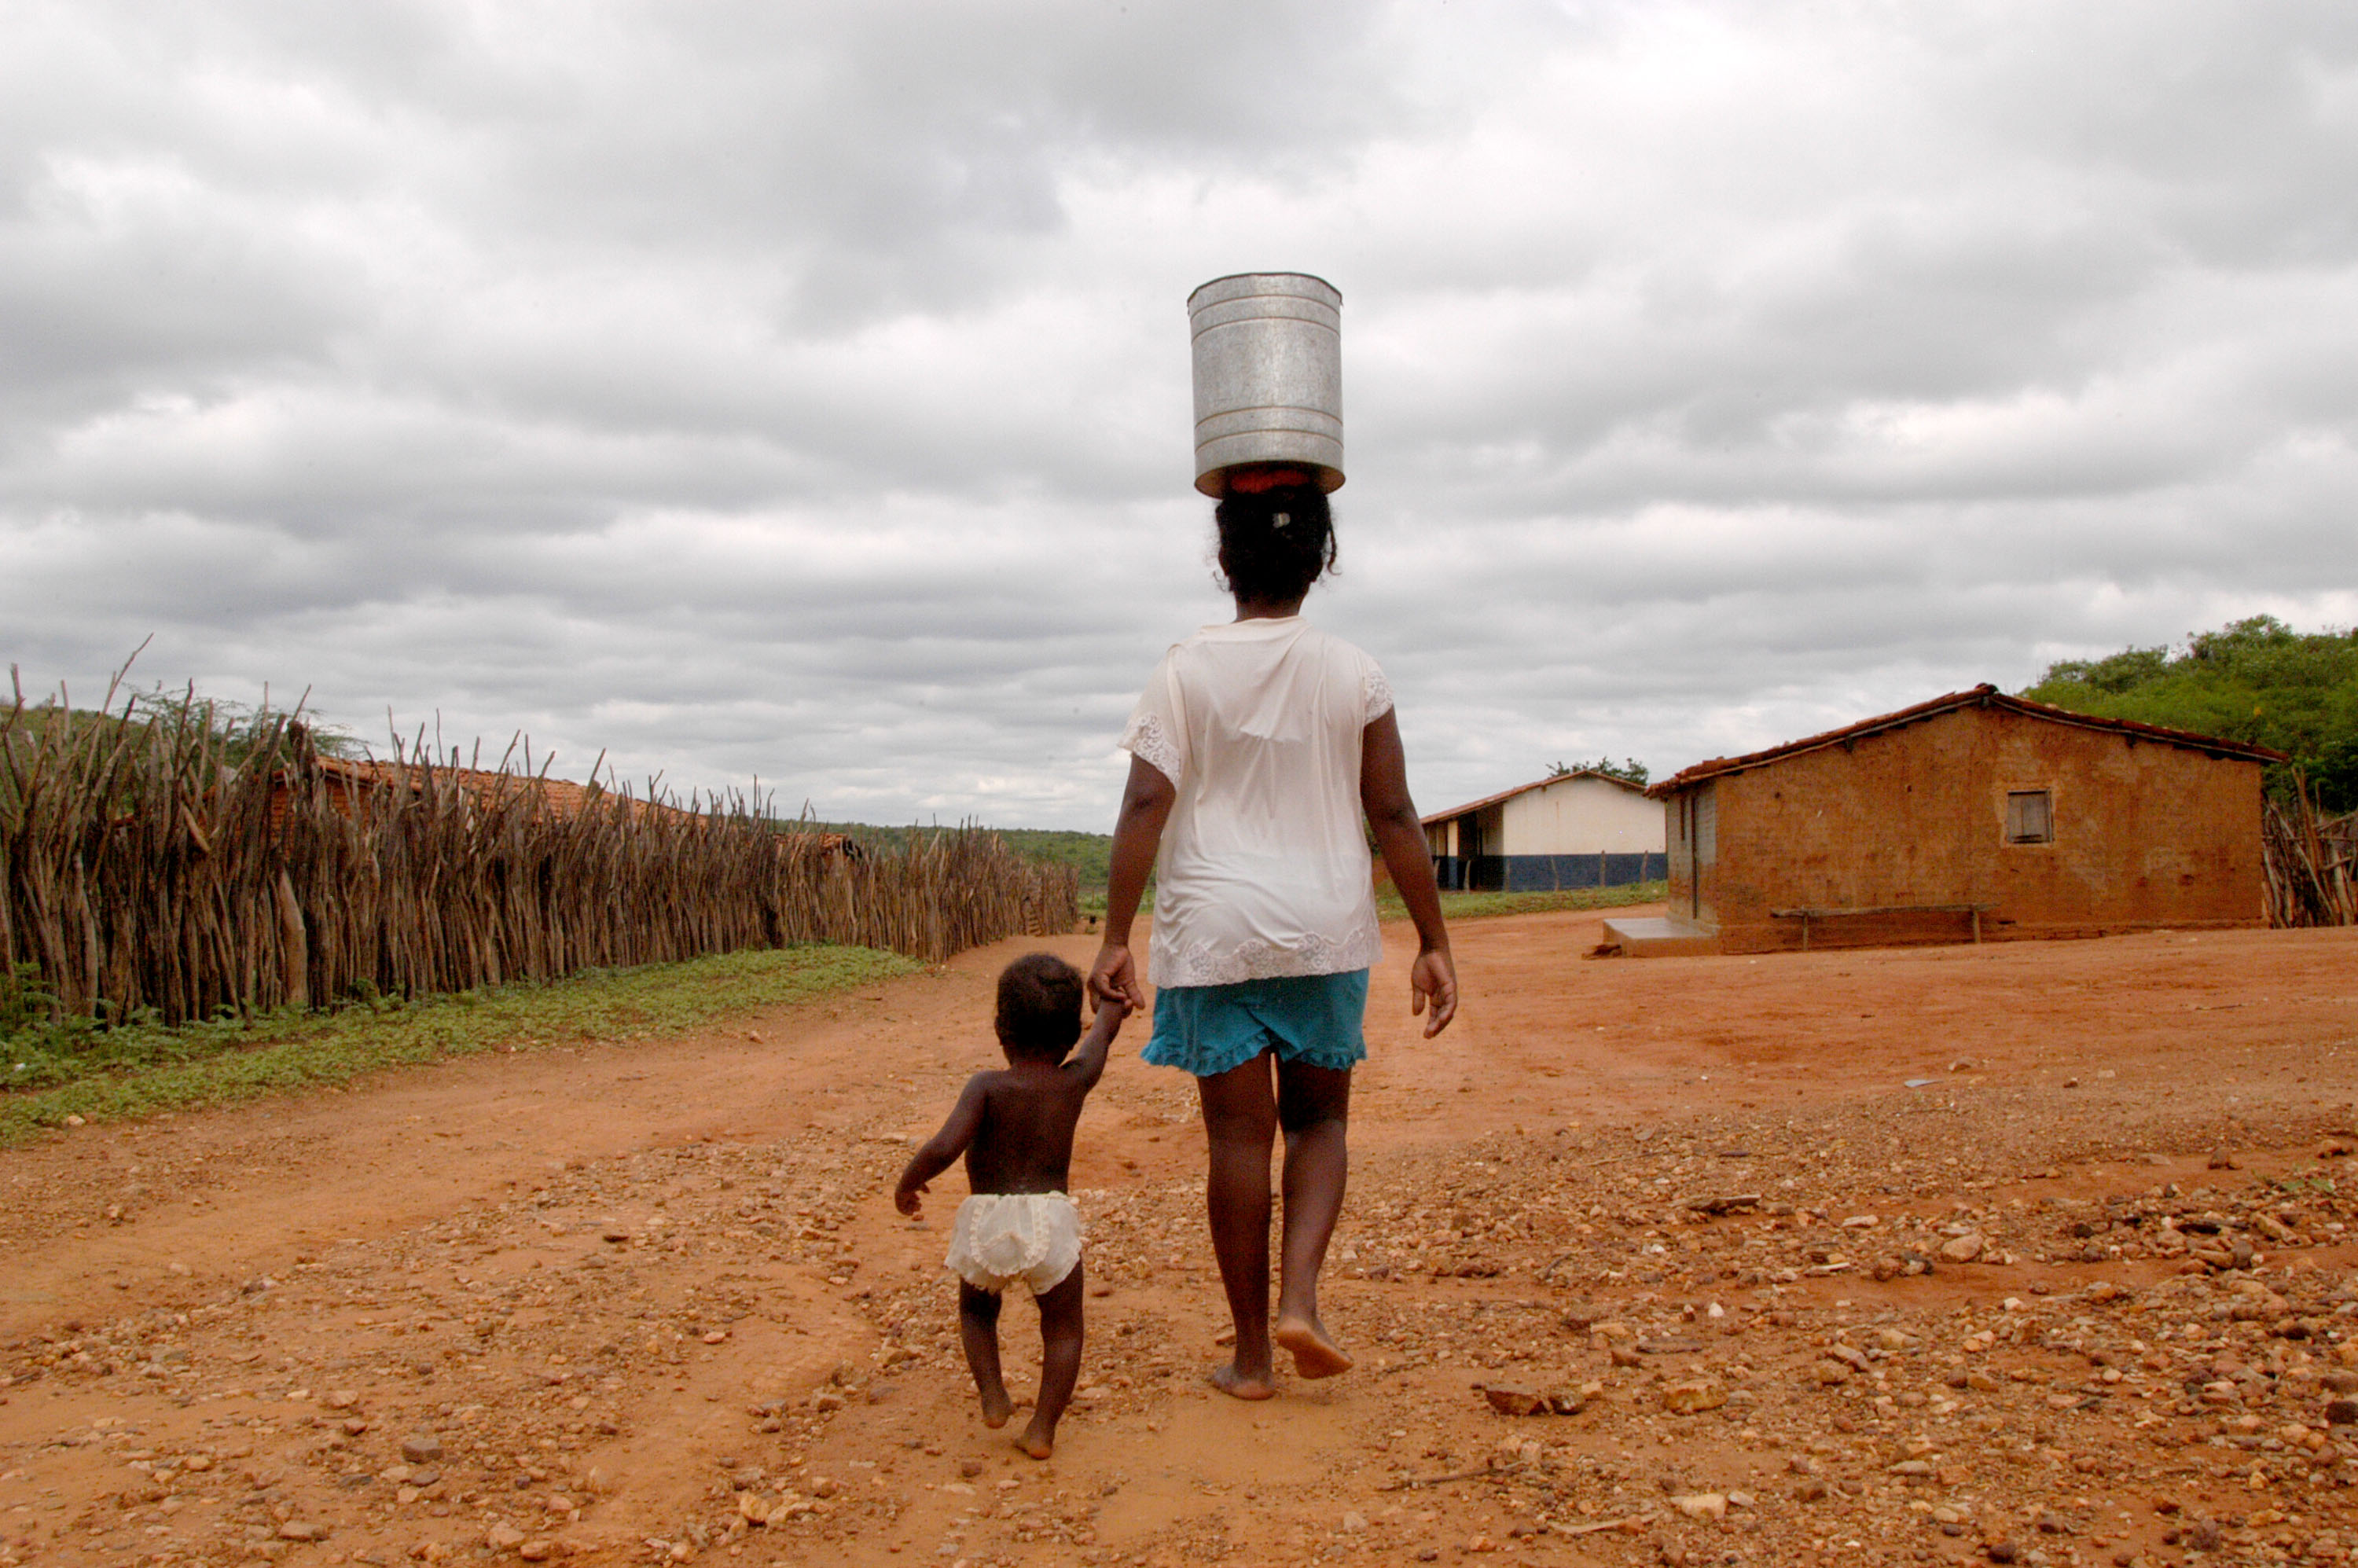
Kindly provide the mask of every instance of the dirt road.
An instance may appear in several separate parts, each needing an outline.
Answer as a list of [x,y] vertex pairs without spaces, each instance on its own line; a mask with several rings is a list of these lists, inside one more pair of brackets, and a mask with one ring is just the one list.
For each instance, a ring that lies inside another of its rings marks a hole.
[[[1585,962],[1595,917],[1469,922],[1457,934],[1467,1005],[1443,1043],[1417,1041],[1405,1010],[1405,932],[1378,983],[1354,1125],[1355,1176],[1325,1304],[1358,1369],[1248,1407],[1204,1385],[1222,1316],[1201,1227],[1201,1134],[1185,1079],[1138,1065],[1134,1024],[1083,1124],[1074,1185],[1089,1224],[1090,1337],[1081,1391],[1053,1462],[1033,1464],[975,1419],[939,1260],[956,1175],[915,1227],[891,1212],[890,1180],[971,1070],[991,1060],[988,989],[1014,943],[882,988],[661,1045],[558,1045],[395,1074],[345,1093],[63,1134],[0,1156],[0,1564],[486,1560],[1190,1563],[1198,1561],[1812,1562],[2344,1560],[2358,1544],[2358,1284],[2349,1134],[2358,1099],[2358,933],[2258,933],[1722,959]],[[1011,1387],[1035,1375],[1029,1309],[1010,1307]]]

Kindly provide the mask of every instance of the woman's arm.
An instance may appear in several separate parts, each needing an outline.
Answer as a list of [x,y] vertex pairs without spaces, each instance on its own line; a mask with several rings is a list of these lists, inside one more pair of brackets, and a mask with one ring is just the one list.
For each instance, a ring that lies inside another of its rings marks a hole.
[[1388,710],[1365,727],[1360,788],[1362,806],[1385,865],[1420,935],[1420,951],[1411,973],[1412,1014],[1424,1013],[1429,1000],[1432,1011],[1423,1033],[1431,1039],[1454,1019],[1457,999],[1456,977],[1426,839],[1406,783],[1404,752],[1393,710]]
[[1146,1004],[1130,946],[1131,929],[1148,876],[1152,874],[1163,830],[1176,795],[1173,782],[1152,765],[1133,756],[1111,847],[1105,938],[1088,981],[1092,993],[1108,1001],[1119,1000],[1134,1009]]

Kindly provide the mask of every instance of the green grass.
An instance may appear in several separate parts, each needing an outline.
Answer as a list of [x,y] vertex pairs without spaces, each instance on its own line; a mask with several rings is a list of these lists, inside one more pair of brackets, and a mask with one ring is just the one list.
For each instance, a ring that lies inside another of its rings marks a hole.
[[[1660,901],[1667,896],[1667,881],[1655,881],[1611,887],[1531,892],[1444,892],[1441,897],[1445,920],[1454,921],[1499,916],[1619,907]],[[1378,896],[1380,917],[1388,920],[1406,918],[1406,909],[1395,891],[1387,889]]]
[[0,1070],[0,1148],[15,1144],[74,1115],[93,1122],[243,1100],[306,1086],[339,1084],[381,1067],[433,1062],[503,1046],[526,1047],[574,1041],[624,1041],[676,1034],[720,1018],[826,995],[914,971],[921,966],[899,955],[866,948],[810,946],[714,956],[680,963],[590,972],[542,987],[517,986],[403,1002],[392,998],[322,1014],[285,1010],[244,1022],[232,1020],[175,1028],[139,1023],[104,1032],[31,1028],[9,1036]]

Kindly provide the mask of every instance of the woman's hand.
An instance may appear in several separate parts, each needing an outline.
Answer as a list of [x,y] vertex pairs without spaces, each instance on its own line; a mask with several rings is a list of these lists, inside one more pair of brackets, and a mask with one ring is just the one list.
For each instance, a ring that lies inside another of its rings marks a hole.
[[1134,959],[1127,944],[1109,940],[1104,944],[1088,977],[1088,988],[1092,995],[1104,1001],[1120,1003],[1131,1010],[1142,1009],[1146,1001],[1137,975]]
[[1422,1033],[1427,1040],[1438,1034],[1454,1018],[1457,1002],[1457,985],[1453,958],[1446,948],[1421,951],[1411,970],[1412,1016],[1424,1014],[1430,1001],[1430,1016]]

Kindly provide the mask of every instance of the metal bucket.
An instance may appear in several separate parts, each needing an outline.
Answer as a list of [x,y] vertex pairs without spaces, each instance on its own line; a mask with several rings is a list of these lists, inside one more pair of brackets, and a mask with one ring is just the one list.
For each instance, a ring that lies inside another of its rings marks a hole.
[[1323,490],[1331,492],[1344,484],[1339,330],[1340,292],[1321,278],[1293,272],[1232,275],[1204,284],[1189,297],[1195,426],[1195,488],[1208,495],[1222,495],[1230,471],[1243,465],[1284,464],[1308,469]]

